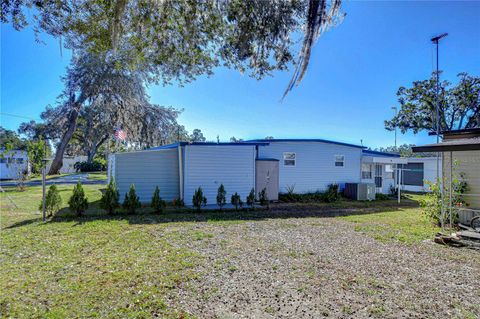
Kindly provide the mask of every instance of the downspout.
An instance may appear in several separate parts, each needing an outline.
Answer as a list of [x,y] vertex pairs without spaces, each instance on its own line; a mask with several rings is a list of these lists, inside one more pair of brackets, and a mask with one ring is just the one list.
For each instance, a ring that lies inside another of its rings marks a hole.
[[184,197],[183,191],[184,193],[184,187],[183,168],[183,163],[182,148],[180,143],[179,142],[178,149],[178,156],[179,176],[179,196],[182,201]]

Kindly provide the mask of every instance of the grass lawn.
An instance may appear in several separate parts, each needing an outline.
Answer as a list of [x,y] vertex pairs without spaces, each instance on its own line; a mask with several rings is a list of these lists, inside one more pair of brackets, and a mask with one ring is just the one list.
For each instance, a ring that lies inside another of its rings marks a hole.
[[107,180],[107,176],[106,172],[89,172],[88,175],[87,179],[90,180]]
[[[347,264],[352,253],[358,250],[360,254],[351,263],[359,263],[363,257],[367,263],[377,259],[364,256],[368,250],[375,256],[384,250],[383,246],[368,248],[375,240],[365,241],[365,234],[379,240],[378,245],[401,245],[395,248],[403,251],[396,258],[406,255],[410,246],[432,237],[438,230],[422,217],[413,199],[406,200],[404,207],[397,207],[394,201],[379,201],[374,203],[342,201],[333,205],[315,204],[290,206],[280,204],[269,211],[258,210],[254,212],[201,212],[177,211],[172,208],[162,215],[149,214],[150,210],[145,208],[137,215],[124,215],[108,216],[97,207],[103,185],[83,185],[90,203],[94,202],[83,218],[75,218],[64,208],[58,216],[43,224],[38,209],[41,197],[41,187],[29,187],[24,193],[8,188],[7,193],[20,208],[14,210],[4,194],[0,194],[1,208],[1,235],[0,310],[2,316],[20,318],[65,318],[69,317],[142,318],[160,317],[172,318],[212,317],[211,311],[219,312],[225,304],[233,304],[224,313],[248,315],[251,306],[262,311],[256,314],[262,317],[280,315],[280,306],[272,303],[278,294],[302,294],[309,297],[298,297],[298,303],[306,305],[311,299],[313,307],[324,302],[311,297],[330,296],[347,288],[358,305],[332,301],[332,308],[320,310],[335,315],[335,311],[362,314],[364,307],[367,315],[393,315],[399,311],[389,303],[379,303],[375,290],[390,289],[378,287],[380,279],[359,281],[370,277],[363,273],[353,277],[355,271],[376,271],[376,266],[365,266],[351,271],[343,285],[343,272],[353,268]],[[236,310],[236,297],[224,298],[238,289],[251,289],[244,294],[264,292],[266,303],[255,304],[257,297],[251,296],[251,302]],[[337,246],[346,241],[342,238],[344,232],[360,243],[351,243],[352,248],[345,247],[345,256],[337,256],[324,248]],[[478,309],[468,303],[446,307],[467,315],[475,314]],[[74,185],[58,185],[65,206]],[[351,215],[334,218],[322,218],[322,213],[337,210]],[[337,241],[329,244],[316,244],[321,239]],[[412,294],[390,297],[395,302]],[[422,257],[417,254],[406,262],[415,262]],[[292,247],[287,243],[307,236]],[[270,286],[285,281],[278,291]],[[345,261],[345,266],[332,260],[338,257]],[[247,283],[245,278],[264,278]],[[289,282],[298,283],[298,287],[288,288]],[[331,269],[332,273],[318,273],[323,269]],[[331,288],[332,293],[314,290]],[[395,294],[398,288],[393,287],[388,293]],[[253,268],[244,263],[252,260]],[[360,279],[352,284],[350,277]],[[313,246],[301,249],[304,244]],[[404,307],[410,307],[407,299]],[[387,276],[397,273],[392,270]]]

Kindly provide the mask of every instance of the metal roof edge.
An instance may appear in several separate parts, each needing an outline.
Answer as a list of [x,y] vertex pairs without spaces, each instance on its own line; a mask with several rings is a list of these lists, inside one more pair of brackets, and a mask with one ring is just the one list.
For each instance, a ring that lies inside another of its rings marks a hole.
[[276,142],[318,142],[322,143],[333,144],[350,147],[357,148],[366,149],[366,147],[364,146],[353,144],[335,141],[323,139],[252,139],[254,140],[249,140],[245,142],[265,142],[269,143]]
[[365,149],[361,151],[363,152],[361,153],[368,154],[377,155],[389,157],[401,157],[400,155],[395,153],[391,153],[376,151]]

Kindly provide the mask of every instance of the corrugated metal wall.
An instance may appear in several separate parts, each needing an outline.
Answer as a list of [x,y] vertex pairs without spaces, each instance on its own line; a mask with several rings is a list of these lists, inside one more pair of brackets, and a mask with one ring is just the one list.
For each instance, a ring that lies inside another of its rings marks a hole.
[[179,180],[178,157],[178,148],[162,150],[148,151],[126,153],[120,153],[115,155],[115,178],[120,194],[120,198],[122,202],[132,183],[135,185],[137,194],[142,202],[150,202],[153,193],[156,186],[160,187],[160,193],[162,198],[169,201],[179,197]]
[[[279,167],[279,180],[280,192],[286,192],[286,187],[295,185],[295,192],[299,193],[325,190],[328,184],[333,183],[360,182],[361,167],[360,169],[362,150],[357,148],[334,144],[318,142],[276,142],[272,141],[269,146],[259,146],[259,158],[274,158],[280,160]],[[296,152],[296,166],[285,166],[283,162],[283,152]],[[335,155],[345,155],[345,166],[341,167],[335,165]]]
[[192,205],[192,199],[195,189],[201,186],[207,199],[207,204],[216,204],[216,198],[218,187],[223,183],[227,192],[227,202],[230,202],[230,197],[234,192],[238,192],[244,201],[250,190],[254,187],[255,179],[255,146],[249,145],[213,146],[205,146],[187,145],[185,148],[185,165],[184,176],[185,186],[184,193],[185,205]]

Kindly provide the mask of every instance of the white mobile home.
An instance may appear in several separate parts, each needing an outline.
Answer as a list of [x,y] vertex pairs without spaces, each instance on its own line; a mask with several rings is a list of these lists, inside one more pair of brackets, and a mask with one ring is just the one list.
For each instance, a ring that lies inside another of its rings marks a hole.
[[[377,192],[388,193],[394,182],[393,167],[400,163],[407,163],[395,155],[385,153],[366,151],[363,146],[320,139],[274,139],[272,140],[254,140],[237,143],[192,143],[182,142],[137,152],[113,154],[109,160],[109,177],[114,177],[122,196],[133,183],[142,202],[148,202],[156,186],[159,186],[163,198],[170,200],[181,198],[189,206],[195,190],[201,186],[209,204],[215,204],[218,187],[223,184],[227,191],[227,199],[236,191],[244,199],[253,187],[257,193],[266,186],[270,200],[278,199],[278,194],[291,189],[299,193],[324,191],[329,184],[337,183],[342,188],[345,183],[369,182],[377,184]],[[363,169],[364,167],[369,167],[370,176]]]
[[23,150],[19,150],[5,151],[0,150],[1,155],[0,158],[0,179],[18,179],[24,174],[30,174],[27,152]]

